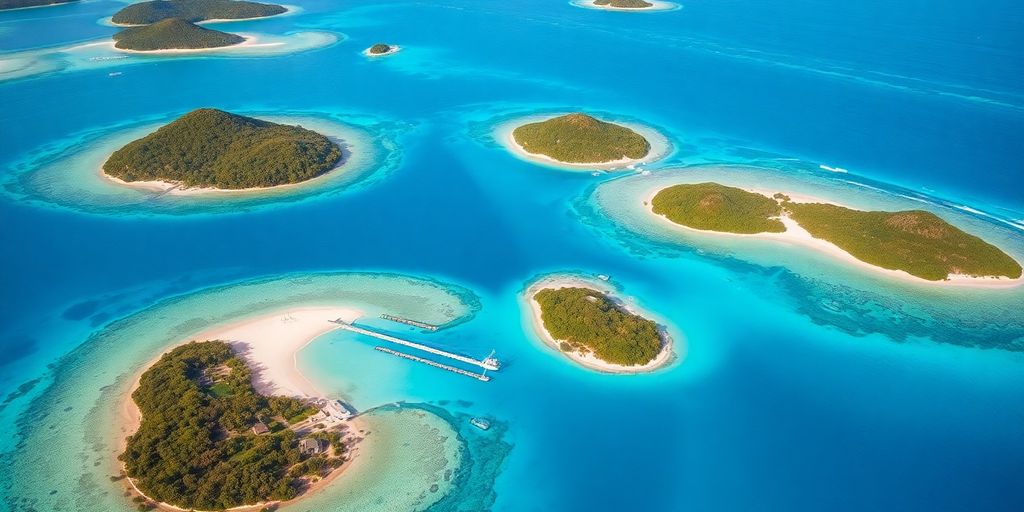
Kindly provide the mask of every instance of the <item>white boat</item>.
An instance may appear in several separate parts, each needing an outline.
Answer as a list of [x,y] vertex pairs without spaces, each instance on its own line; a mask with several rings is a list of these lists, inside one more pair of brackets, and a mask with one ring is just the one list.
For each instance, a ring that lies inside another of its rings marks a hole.
[[819,168],[830,172],[841,173],[845,173],[849,172],[846,169],[837,167],[833,167],[825,165],[819,165]]
[[610,276],[604,274],[600,274],[596,277],[601,280],[604,281],[608,281],[610,278]]
[[470,420],[470,422],[472,425],[482,430],[487,430],[490,428],[490,424],[487,420],[480,418],[475,418],[475,417]]

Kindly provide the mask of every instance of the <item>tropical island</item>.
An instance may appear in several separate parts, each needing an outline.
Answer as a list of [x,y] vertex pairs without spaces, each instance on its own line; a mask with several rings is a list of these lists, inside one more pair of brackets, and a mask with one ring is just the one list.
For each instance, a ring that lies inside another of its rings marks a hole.
[[154,181],[186,188],[196,187],[229,190],[264,188],[303,182],[317,177],[337,167],[343,158],[342,148],[322,134],[300,127],[280,124],[208,108],[195,110],[114,152],[102,166],[104,174],[126,183]]
[[284,13],[288,10],[281,5],[235,0],[156,0],[132,4],[118,11],[111,19],[114,24],[123,25],[146,25],[170,18],[179,18],[193,23],[212,20],[240,20],[267,17]]
[[597,6],[602,6],[623,9],[641,9],[653,7],[655,5],[644,0],[593,0],[593,4]]
[[398,52],[400,48],[398,46],[381,43],[376,43],[366,50],[365,54],[369,56],[381,56],[391,54]]
[[302,399],[280,396],[265,396],[254,390],[252,371],[227,342],[205,341],[181,345],[167,353],[143,373],[131,397],[141,415],[137,430],[128,437],[125,449],[119,458],[124,464],[124,474],[141,496],[140,501],[158,502],[187,509],[217,510],[294,499],[313,482],[325,477],[345,462],[347,449],[339,432],[322,425],[312,425],[319,410]]
[[140,51],[183,50],[193,50],[219,48],[239,44],[245,41],[244,37],[238,35],[205,28],[188,21],[178,18],[169,18],[152,24],[127,28],[114,35],[115,48],[123,50]]
[[529,123],[516,127],[511,134],[512,141],[517,148],[532,156],[541,156],[559,163],[576,164],[623,164],[639,160],[647,156],[651,150],[651,145],[645,137],[627,127],[603,121],[582,113],[572,113],[537,122]]
[[778,201],[763,195],[715,183],[700,183],[698,184],[680,184],[660,190],[651,201],[654,213],[664,216],[675,223],[695,229],[744,234],[769,233],[781,233],[787,229],[779,219],[782,213],[782,208]]
[[670,338],[658,324],[643,316],[614,296],[611,290],[579,278],[564,276],[540,280],[527,290],[535,330],[545,343],[583,366],[609,373],[637,373],[655,370],[669,362],[672,354]]
[[17,9],[33,7],[38,7],[58,5],[79,1],[77,0],[0,0],[0,10]]
[[888,211],[866,211],[853,209],[812,198],[795,200],[785,193],[776,193],[772,196],[714,183],[674,185],[657,191],[649,201],[649,211],[675,225],[692,229],[738,235],[766,236],[810,246],[845,259],[852,259],[878,269],[902,272],[919,279],[930,281],[993,279],[1019,279],[1022,275],[1022,266],[1002,250],[950,224],[933,213],[924,210]]

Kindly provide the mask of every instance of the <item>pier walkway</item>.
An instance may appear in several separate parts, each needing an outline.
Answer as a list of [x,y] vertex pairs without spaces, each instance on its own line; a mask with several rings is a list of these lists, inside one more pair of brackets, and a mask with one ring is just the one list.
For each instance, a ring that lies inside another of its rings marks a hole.
[[394,355],[400,357],[429,365],[438,368],[466,376],[474,378],[483,382],[488,382],[491,378],[486,375],[473,373],[465,370],[426,359],[380,346],[375,346],[376,350]]
[[499,361],[493,357],[488,357],[483,360],[479,360],[428,346],[370,330],[353,325],[340,319],[330,321],[337,324],[343,329],[360,334],[409,347],[433,354],[445,357],[468,364],[477,366],[487,370],[496,371],[499,369],[500,365]]
[[381,314],[380,318],[391,321],[408,325],[433,332],[438,330],[438,326],[396,316],[387,314]]

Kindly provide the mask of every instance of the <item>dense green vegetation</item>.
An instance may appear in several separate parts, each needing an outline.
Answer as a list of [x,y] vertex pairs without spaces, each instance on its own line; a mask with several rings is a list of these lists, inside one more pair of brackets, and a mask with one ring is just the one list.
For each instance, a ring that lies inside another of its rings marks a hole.
[[[280,396],[264,397],[252,388],[250,368],[234,354],[229,345],[219,341],[187,343],[167,353],[141,376],[139,386],[131,396],[143,416],[138,431],[128,438],[126,450],[119,458],[125,463],[126,473],[148,497],[181,507],[216,510],[264,501],[293,499],[302,489],[301,475],[321,474],[340,464],[340,457],[317,455],[321,459],[309,466],[298,449],[299,437],[294,431],[282,428],[269,434],[255,435],[249,430],[257,421],[285,417],[311,408],[299,400]],[[322,432],[312,435],[325,436],[337,448],[341,448],[338,434]]]
[[391,50],[391,46],[387,44],[381,43],[377,43],[369,48],[369,53],[375,55],[382,54],[386,53]]
[[155,180],[179,183],[189,187],[214,187],[222,189],[236,189],[273,186],[309,180],[334,168],[342,158],[341,149],[326,137],[303,127],[278,124],[212,109],[199,109],[189,113],[151,134],[130,143],[113,153],[103,166],[103,172],[126,181]]
[[285,13],[287,9],[279,5],[244,1],[226,0],[157,0],[132,4],[118,11],[112,18],[113,24],[142,25],[154,23],[169,18],[178,18],[193,22],[216,19],[243,19],[265,17]]
[[650,7],[654,5],[644,0],[594,0],[594,4],[600,6],[607,6],[619,8],[643,8]]
[[790,212],[790,216],[815,237],[831,242],[860,260],[886,269],[901,270],[926,280],[944,280],[951,274],[962,274],[972,276],[1002,276],[1016,278],[1021,276],[1022,268],[1018,263],[1000,249],[951,225],[931,212],[918,210],[894,212],[876,211],[860,211],[829,204],[784,202],[784,206]]
[[602,293],[588,288],[571,287],[558,289],[545,288],[535,294],[534,299],[539,303],[544,327],[556,341],[560,341],[560,348],[564,351],[590,350],[597,358],[609,363],[629,366],[646,364],[655,359],[662,349],[662,340],[656,324],[652,321],[631,313]]
[[541,122],[526,124],[513,130],[513,139],[529,153],[545,155],[561,162],[578,163],[598,163],[618,160],[623,158],[638,159],[643,158],[650,150],[650,145],[644,137],[628,128],[611,123],[604,122],[582,113],[575,113],[557,117]]
[[0,10],[24,8],[29,7],[36,7],[41,6],[56,5],[73,2],[78,0],[0,0]]
[[663,189],[654,196],[652,203],[654,213],[661,215],[678,224],[697,229],[724,232],[747,234],[770,232],[778,233],[785,231],[785,227],[778,218],[783,212],[777,201],[762,195],[715,183],[701,183],[699,184],[680,184]]
[[116,48],[139,51],[149,51],[171,49],[194,49],[215,48],[233,45],[243,42],[244,38],[237,35],[204,28],[187,21],[176,18],[171,18],[149,25],[126,28],[113,36]]

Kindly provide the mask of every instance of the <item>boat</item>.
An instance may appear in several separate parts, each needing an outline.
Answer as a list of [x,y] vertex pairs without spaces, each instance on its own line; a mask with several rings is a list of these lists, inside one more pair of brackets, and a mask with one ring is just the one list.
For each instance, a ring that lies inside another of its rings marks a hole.
[[112,73],[108,73],[108,77],[114,77],[122,75],[122,72],[110,72]]
[[646,176],[648,176],[652,173],[648,170],[643,170],[641,173],[641,175]]
[[596,171],[595,171],[591,173],[593,177],[594,176],[600,176],[600,172]]
[[604,274],[600,274],[596,276],[601,280],[604,281],[609,281],[610,277],[610,276]]
[[819,168],[830,172],[841,173],[845,173],[849,172],[846,169],[838,167],[833,167],[826,165],[819,165]]
[[490,427],[490,422],[482,418],[477,418],[475,417],[470,420],[470,422],[472,425],[482,430],[488,430]]

